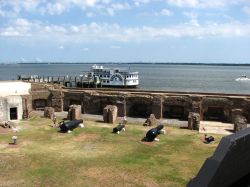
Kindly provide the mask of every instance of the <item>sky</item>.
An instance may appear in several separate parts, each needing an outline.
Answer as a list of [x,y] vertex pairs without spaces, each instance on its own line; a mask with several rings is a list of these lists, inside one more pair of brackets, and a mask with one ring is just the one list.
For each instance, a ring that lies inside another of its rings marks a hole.
[[0,0],[0,62],[4,63],[21,62],[174,62],[209,63],[250,63],[250,0],[115,0]]

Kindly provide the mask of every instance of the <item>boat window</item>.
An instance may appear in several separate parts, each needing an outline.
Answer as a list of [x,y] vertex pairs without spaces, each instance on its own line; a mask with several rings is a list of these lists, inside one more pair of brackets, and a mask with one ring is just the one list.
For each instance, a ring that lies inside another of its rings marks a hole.
[[107,83],[109,83],[109,80],[107,80]]

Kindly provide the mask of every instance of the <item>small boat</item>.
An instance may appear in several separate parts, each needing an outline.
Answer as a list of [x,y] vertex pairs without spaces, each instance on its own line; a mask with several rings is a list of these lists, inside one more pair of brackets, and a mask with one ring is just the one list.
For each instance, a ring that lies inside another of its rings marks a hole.
[[246,78],[248,77],[246,75],[242,75],[241,77],[234,79],[237,81],[250,81],[250,78]]
[[90,71],[88,72],[86,77],[90,78],[97,77],[101,82],[102,86],[111,87],[135,87],[139,85],[139,73],[137,72],[133,72],[126,68],[104,68],[103,66],[93,65]]

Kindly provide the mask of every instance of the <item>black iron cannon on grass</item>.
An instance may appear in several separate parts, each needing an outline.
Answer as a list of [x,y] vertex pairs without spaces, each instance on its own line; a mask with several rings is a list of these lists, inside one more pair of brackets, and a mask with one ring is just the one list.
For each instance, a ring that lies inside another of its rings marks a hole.
[[71,132],[76,128],[79,127],[83,128],[84,126],[82,118],[81,120],[64,121],[63,121],[59,123],[60,132],[66,133],[66,132],[70,133]]
[[146,134],[146,136],[141,140],[143,141],[150,142],[154,141],[158,141],[160,140],[156,137],[160,134],[165,134],[166,132],[167,131],[163,130],[164,126],[162,125],[158,125],[158,126],[149,130]]

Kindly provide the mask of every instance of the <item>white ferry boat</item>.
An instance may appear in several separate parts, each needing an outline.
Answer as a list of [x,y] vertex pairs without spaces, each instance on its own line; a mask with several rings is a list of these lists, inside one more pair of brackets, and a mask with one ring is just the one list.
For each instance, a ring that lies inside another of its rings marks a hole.
[[139,85],[139,73],[137,72],[132,72],[128,69],[122,68],[104,68],[103,66],[93,65],[91,69],[86,76],[88,78],[98,77],[98,78],[101,82],[102,86],[113,87],[135,87]]

